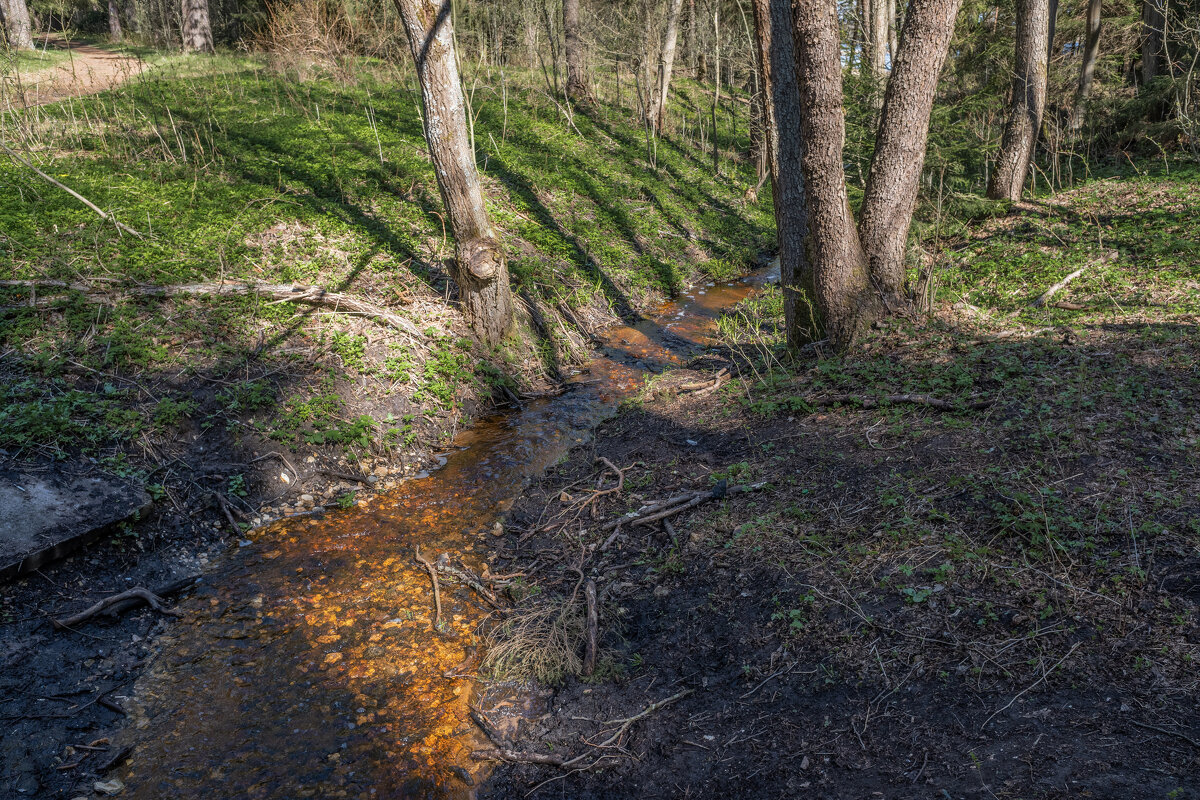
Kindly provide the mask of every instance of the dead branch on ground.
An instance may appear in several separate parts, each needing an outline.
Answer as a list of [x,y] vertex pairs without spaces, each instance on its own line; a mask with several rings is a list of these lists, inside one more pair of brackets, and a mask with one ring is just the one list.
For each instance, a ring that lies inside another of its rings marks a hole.
[[171,616],[180,616],[179,611],[162,607],[162,598],[143,587],[134,587],[120,593],[106,597],[79,613],[60,620],[51,620],[56,629],[67,629],[75,626],[87,620],[98,613],[115,604],[136,598],[146,602],[152,609]]
[[585,676],[590,676],[594,673],[597,656],[598,624],[596,585],[594,580],[588,580],[585,589],[585,597],[587,605],[586,652],[582,671]]
[[435,601],[435,614],[433,622],[433,627],[435,631],[440,630],[441,615],[440,588],[436,570],[432,564],[420,554],[419,545],[415,549],[415,557],[418,562],[422,564],[430,576],[432,581]]
[[734,486],[718,486],[712,490],[698,490],[678,495],[667,500],[644,507],[637,513],[619,518],[606,524],[601,530],[608,531],[624,525],[641,526],[665,519],[692,508],[710,500],[720,499],[729,494],[742,493],[759,490],[766,486],[766,481],[753,484]]

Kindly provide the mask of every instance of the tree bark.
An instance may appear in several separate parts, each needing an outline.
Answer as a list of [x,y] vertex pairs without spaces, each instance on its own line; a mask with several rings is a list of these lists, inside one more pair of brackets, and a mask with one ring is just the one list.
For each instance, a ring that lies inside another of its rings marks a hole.
[[0,0],[0,24],[3,28],[4,40],[10,49],[33,49],[32,27],[26,0]]
[[580,37],[579,0],[563,0],[563,17],[564,45],[567,73],[566,89],[568,97],[577,104],[591,105],[594,101],[589,86],[585,69],[583,47]]
[[872,279],[889,311],[896,312],[908,309],[904,258],[909,228],[916,203],[926,147],[930,117],[940,73],[947,54],[961,0],[912,0],[904,21],[901,48],[893,65],[885,96],[874,154],[863,200],[859,230],[861,243],[868,256]]
[[1089,0],[1087,9],[1085,41],[1080,71],[1080,76],[1073,107],[1068,126],[1071,131],[1077,131],[1082,127],[1084,107],[1091,91],[1098,54],[1102,23],[1102,0]]
[[214,50],[208,0],[182,0],[182,26],[183,47],[186,52],[213,53]]
[[497,345],[510,333],[513,323],[513,304],[504,251],[487,215],[474,156],[469,139],[463,95],[454,48],[450,0],[395,0],[417,69],[424,109],[424,129],[439,187],[455,241],[455,258],[450,273],[458,286],[467,320],[478,339],[489,345]]
[[888,27],[888,4],[891,0],[868,0],[868,6],[870,13],[869,31],[870,35],[870,68],[872,76],[878,81],[882,80],[887,69]]
[[888,5],[888,32],[889,52],[894,69],[895,62],[899,53],[899,27],[896,0],[889,0]]
[[666,22],[664,40],[661,50],[656,93],[652,103],[650,122],[657,133],[661,134],[664,125],[677,43],[680,14],[683,0],[670,0]]
[[989,198],[1019,201],[1026,181],[1046,102],[1049,17],[1050,0],[1016,0],[1017,15],[1014,76],[1008,110],[995,170],[992,175],[987,194]]
[[843,148],[845,136],[840,39],[836,5],[825,0],[792,0],[793,38],[800,117],[800,132],[804,145],[801,162],[809,224],[803,239],[805,257],[813,271],[816,305],[831,344],[838,349],[848,349],[881,314],[881,304],[870,284],[867,261],[859,241],[847,195],[843,163]]
[[108,23],[111,37],[113,41],[121,41],[123,38],[123,32],[120,19],[120,14],[117,0],[108,0]]
[[804,242],[808,232],[808,223],[801,160],[803,152],[798,91],[796,83],[790,0],[753,0],[758,64],[768,165],[771,174],[780,268],[780,284],[784,302],[785,326],[788,346],[794,349],[818,338],[822,327],[814,303],[813,274],[805,260]]
[[1163,38],[1165,23],[1165,13],[1159,0],[1143,0],[1142,7],[1143,34],[1142,47],[1142,73],[1143,83],[1147,84],[1157,77],[1160,71],[1160,59],[1163,48]]

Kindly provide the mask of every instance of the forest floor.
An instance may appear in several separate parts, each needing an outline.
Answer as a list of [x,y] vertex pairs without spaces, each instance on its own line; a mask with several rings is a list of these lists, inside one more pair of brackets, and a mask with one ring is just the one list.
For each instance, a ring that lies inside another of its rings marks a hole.
[[[1177,172],[1106,179],[968,226],[935,255],[940,299],[932,316],[880,329],[861,353],[843,358],[810,350],[792,364],[778,363],[772,298],[751,300],[723,323],[728,344],[695,369],[663,376],[532,489],[510,515],[507,544],[492,569],[530,575],[528,592],[496,640],[516,645],[503,667],[543,678],[557,689],[547,709],[511,741],[482,797],[778,798],[1199,798],[1200,794],[1200,275],[1200,184],[1195,166]],[[600,664],[588,680],[562,651],[587,647],[584,579],[596,582]],[[703,498],[661,524],[612,526],[622,516],[672,496]],[[680,391],[680,383],[704,384],[722,364],[737,376],[713,393]],[[1030,305],[1045,289],[1082,266],[1085,271],[1041,308]],[[921,395],[947,401],[947,409],[887,400],[886,395]],[[623,490],[586,500],[616,481],[600,457],[623,470]],[[566,768],[519,762],[532,754],[576,761]]]

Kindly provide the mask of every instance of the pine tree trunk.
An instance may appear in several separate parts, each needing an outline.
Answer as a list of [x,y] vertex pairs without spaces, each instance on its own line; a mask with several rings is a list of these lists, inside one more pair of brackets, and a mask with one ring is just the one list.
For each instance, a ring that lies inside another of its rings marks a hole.
[[589,105],[594,103],[588,83],[584,62],[584,51],[580,37],[579,0],[563,0],[563,18],[564,44],[567,74],[566,89],[568,97],[577,104]]
[[988,198],[1019,201],[1026,181],[1046,102],[1049,19],[1050,0],[1017,0],[1016,55],[1010,101],[995,170],[988,188]]
[[208,0],[182,0],[183,45],[185,52],[213,53],[214,48],[210,20]]
[[787,339],[789,347],[794,349],[818,338],[822,327],[815,313],[812,273],[805,260],[804,246],[808,225],[801,160],[803,148],[792,36],[790,0],[753,0],[757,50],[756,55],[760,78],[766,150],[772,185]]
[[894,68],[895,61],[899,53],[899,29],[896,0],[889,0],[888,5],[888,33],[889,51]]
[[845,124],[843,103],[841,49],[836,4],[821,0],[793,0],[793,33],[800,116],[800,132],[804,145],[801,163],[809,225],[803,239],[804,254],[813,271],[816,304],[831,344],[838,349],[848,349],[881,314],[881,304],[870,283],[867,261],[861,247],[847,195],[843,163]]
[[33,49],[32,27],[26,0],[0,0],[0,22],[3,26],[4,40],[10,49]]
[[908,309],[904,258],[909,228],[916,203],[925,154],[930,117],[940,73],[947,54],[961,0],[911,0],[904,23],[901,48],[893,65],[885,96],[875,148],[861,211],[860,242],[868,256],[872,278],[889,311],[897,312]]
[[1084,107],[1091,91],[1098,55],[1102,21],[1102,0],[1089,0],[1087,11],[1085,40],[1080,72],[1080,76],[1068,128],[1073,131],[1077,131],[1082,127]]
[[680,13],[682,8],[682,0],[670,0],[663,44],[661,50],[656,92],[652,104],[650,122],[657,133],[661,134],[664,125],[677,43]]
[[466,319],[479,339],[489,345],[497,345],[510,333],[513,323],[513,303],[503,248],[487,216],[474,155],[469,139],[463,94],[456,61],[449,3],[442,0],[395,0],[418,71],[423,103],[425,132],[440,191],[455,241],[455,257],[451,273],[459,289]]
[[120,14],[117,0],[108,0],[108,22],[111,39],[118,42],[123,39],[123,32],[120,19]]

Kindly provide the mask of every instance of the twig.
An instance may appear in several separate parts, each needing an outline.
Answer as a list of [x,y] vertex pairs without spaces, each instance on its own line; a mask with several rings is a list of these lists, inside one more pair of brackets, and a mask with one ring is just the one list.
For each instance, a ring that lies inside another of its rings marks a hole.
[[597,656],[598,622],[596,588],[594,580],[588,580],[585,589],[585,596],[587,607],[587,637],[585,657],[583,667],[584,676],[590,676],[594,673]]
[[1083,642],[1076,642],[1066,654],[1047,671],[1042,674],[1039,678],[1012,698],[1006,705],[992,713],[984,722],[980,727],[980,732],[984,729],[992,719],[1013,705],[1022,696],[1033,689],[1048,678],[1066,659],[1072,655]]
[[6,151],[11,158],[20,163],[54,186],[68,193],[92,210],[102,218],[113,223],[117,228],[141,239],[145,238],[140,232],[122,223],[80,194],[42,171],[12,150],[7,144],[0,142],[0,146]]
[[1180,732],[1141,722],[1134,720],[1128,720],[1132,725],[1178,738],[1190,744],[1194,747],[1200,749],[1200,742]]
[[[1097,262],[1092,261],[1085,264],[1081,267],[1069,274],[1064,278],[1051,286],[1030,304],[1034,308],[1039,308],[1043,306],[1058,292],[1092,266]],[[1111,251],[1100,259],[1100,263],[1113,260],[1118,255],[1116,251]]]
[[135,587],[103,599],[79,613],[61,620],[52,620],[54,627],[60,629],[72,627],[81,623],[108,607],[120,602],[134,598],[139,598],[149,604],[151,608],[162,613],[178,617],[180,612],[170,609],[163,608],[161,598],[143,587]]
[[433,622],[433,626],[435,631],[440,629],[441,608],[439,583],[436,570],[432,564],[420,554],[419,545],[415,549],[415,557],[418,562],[422,564],[430,576],[432,581],[435,603],[435,616]]
[[242,534],[241,528],[234,519],[227,501],[219,492],[213,492],[214,495],[222,512],[229,524],[231,531],[235,534]]

